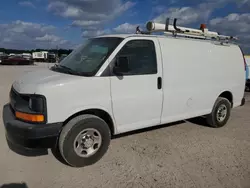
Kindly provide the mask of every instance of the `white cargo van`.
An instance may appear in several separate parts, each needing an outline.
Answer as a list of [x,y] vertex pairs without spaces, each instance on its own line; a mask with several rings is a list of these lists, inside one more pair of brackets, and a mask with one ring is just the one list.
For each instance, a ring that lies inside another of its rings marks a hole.
[[[243,56],[239,46],[218,40],[205,40],[201,35],[197,36],[193,33],[180,32],[174,24],[176,32],[165,28],[165,33],[172,32],[173,36],[146,34],[142,32],[138,34],[100,36],[90,39],[83,45],[75,50],[58,64],[50,69],[27,73],[13,83],[10,93],[10,102],[4,106],[3,115],[7,140],[13,144],[28,148],[54,148],[58,146],[61,154],[68,164],[75,167],[90,165],[101,159],[108,149],[112,135],[113,135],[199,116],[205,116],[210,126],[216,128],[224,126],[227,122],[230,116],[231,109],[244,104],[245,70]],[[202,36],[208,38],[209,33]]]

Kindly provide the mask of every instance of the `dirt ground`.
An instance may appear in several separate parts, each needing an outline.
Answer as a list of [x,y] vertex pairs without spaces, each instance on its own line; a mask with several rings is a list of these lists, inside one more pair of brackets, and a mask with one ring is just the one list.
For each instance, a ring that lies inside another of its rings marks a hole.
[[[84,168],[78,169],[67,166],[63,164],[55,158],[51,151],[46,155],[34,157],[27,157],[19,155],[10,150],[6,142],[3,123],[0,121],[0,150],[2,151],[0,155],[0,185],[14,183],[23,183],[17,187],[42,188],[116,188],[138,188],[142,187],[165,188],[177,188],[181,187],[194,188],[250,188],[250,104],[248,101],[245,106],[233,110],[230,121],[225,127],[218,129],[214,129],[203,126],[201,121],[195,120],[185,121],[148,130],[126,135],[113,139],[109,149],[105,156],[97,164]],[[2,107],[8,100],[8,95],[11,84],[18,76],[28,71],[39,69],[48,68],[47,64],[37,66],[0,66],[0,119],[2,118]],[[15,187],[12,185],[6,185],[2,187]],[[249,94],[246,94],[249,102]]]

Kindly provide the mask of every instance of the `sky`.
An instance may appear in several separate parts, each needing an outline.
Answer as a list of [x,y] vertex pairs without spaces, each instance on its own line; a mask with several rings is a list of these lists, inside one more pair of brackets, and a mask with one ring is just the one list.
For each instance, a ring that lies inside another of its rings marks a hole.
[[94,36],[113,33],[135,33],[136,26],[144,27],[147,21],[154,21],[164,23],[167,17],[178,18],[178,25],[188,27],[199,28],[201,23],[205,23],[209,30],[220,32],[221,34],[237,36],[239,40],[238,42],[242,48],[245,54],[250,54],[250,0],[176,0],[11,0],[5,1],[1,2],[0,11],[0,47],[17,49],[54,48],[58,47],[61,48],[72,49],[83,43],[85,39]]

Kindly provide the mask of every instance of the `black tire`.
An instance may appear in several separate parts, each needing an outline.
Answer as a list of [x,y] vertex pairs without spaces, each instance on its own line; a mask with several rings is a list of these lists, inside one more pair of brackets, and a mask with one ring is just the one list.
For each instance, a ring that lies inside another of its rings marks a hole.
[[[216,101],[212,110],[211,114],[207,115],[206,119],[209,126],[213,127],[214,128],[219,128],[224,126],[228,121],[230,117],[231,111],[231,104],[229,100],[225,98],[219,97]],[[222,106],[226,107],[227,112],[225,117],[224,120],[220,121],[217,119],[217,115],[218,109]]]
[[[59,149],[60,153],[65,161],[71,166],[74,167],[82,167],[94,164],[95,163],[101,159],[107,151],[110,143],[111,137],[111,133],[109,127],[105,121],[98,117],[93,115],[85,114],[87,115],[81,115],[74,118],[67,123],[63,129],[60,135],[59,140]],[[101,137],[101,144],[99,148],[96,153],[95,152],[92,156],[86,157],[82,157],[78,155],[77,154],[74,149],[74,141],[78,134],[82,131],[87,128],[91,128],[95,129],[100,133]]]

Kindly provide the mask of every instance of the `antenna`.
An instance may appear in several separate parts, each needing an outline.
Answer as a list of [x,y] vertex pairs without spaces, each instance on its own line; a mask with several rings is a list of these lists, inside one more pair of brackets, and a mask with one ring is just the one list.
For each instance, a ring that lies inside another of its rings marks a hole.
[[201,39],[206,39],[225,40],[238,40],[237,38],[232,36],[220,35],[218,32],[210,31],[207,29],[205,24],[201,24],[199,29],[190,28],[182,27],[177,27],[177,20],[175,17],[173,21],[173,25],[169,25],[170,19],[171,18],[167,18],[165,24],[158,23],[151,21],[147,22],[146,25],[147,30],[151,33],[154,32],[163,32],[166,34],[173,34],[173,36],[177,36],[177,35],[185,37],[189,37]]

